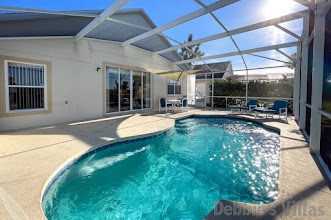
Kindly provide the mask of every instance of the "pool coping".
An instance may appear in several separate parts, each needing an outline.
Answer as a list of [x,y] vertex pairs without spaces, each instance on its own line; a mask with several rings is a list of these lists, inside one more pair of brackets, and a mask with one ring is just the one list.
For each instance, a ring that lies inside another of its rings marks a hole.
[[[44,217],[47,218],[42,207],[42,203],[45,196],[49,190],[59,177],[67,171],[70,167],[86,158],[87,157],[101,151],[120,145],[124,144],[137,142],[155,138],[163,135],[175,127],[175,122],[173,126],[168,128],[161,131],[152,132],[148,134],[139,135],[115,139],[104,143],[93,146],[91,149],[82,151],[76,154],[69,158],[63,163],[49,176],[47,180],[44,184],[41,192],[40,203],[40,208]],[[252,122],[260,125],[265,128],[277,132],[281,136],[281,129],[273,126],[267,125],[264,123],[255,119],[248,118],[237,115],[226,115],[212,114],[208,115],[192,113],[192,114],[177,117],[172,119],[176,122],[176,121],[192,118],[226,118],[237,119]],[[281,158],[279,154],[279,172],[280,168]],[[277,194],[277,199],[271,203],[278,201],[278,195]],[[281,148],[281,142],[278,147]],[[249,204],[248,202],[243,204]],[[226,200],[220,200],[223,201],[228,201]],[[279,182],[279,176],[278,179]]]
[[47,218],[42,207],[42,202],[44,198],[44,197],[49,190],[50,188],[61,175],[72,166],[77,163],[89,156],[101,151],[123,144],[137,142],[155,138],[164,134],[173,128],[174,127],[170,127],[161,131],[158,131],[147,134],[133,136],[121,138],[119,138],[100,144],[93,146],[91,149],[82,151],[76,154],[69,158],[56,169],[49,177],[45,183],[41,192],[40,205],[40,207],[45,218],[47,219]]

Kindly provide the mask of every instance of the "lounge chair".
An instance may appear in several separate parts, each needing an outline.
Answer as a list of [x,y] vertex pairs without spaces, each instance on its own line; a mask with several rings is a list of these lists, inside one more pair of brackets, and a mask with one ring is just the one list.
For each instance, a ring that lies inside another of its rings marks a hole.
[[168,106],[172,106],[172,104],[168,103],[167,102],[166,98],[160,98],[159,101],[159,112],[161,112],[161,108],[164,108],[166,113],[167,113],[168,107]]
[[248,112],[246,113],[251,113],[252,110],[257,107],[258,103],[258,100],[249,100],[247,104],[248,105],[243,107],[241,106],[229,106],[229,109],[231,109],[231,113],[233,113],[233,110],[237,110],[242,111],[240,110],[245,110]]
[[267,118],[271,116],[271,117],[275,114],[279,115],[279,119],[282,117],[280,116],[285,116],[286,121],[287,119],[287,113],[288,101],[280,100],[276,100],[273,105],[271,109],[267,108],[263,109],[254,109],[255,113],[255,118],[257,117],[259,113],[265,113]]
[[182,104],[176,104],[176,106],[179,110],[180,107],[182,112],[183,112],[185,107],[187,110],[188,104],[188,100],[185,98],[184,98],[181,103]]

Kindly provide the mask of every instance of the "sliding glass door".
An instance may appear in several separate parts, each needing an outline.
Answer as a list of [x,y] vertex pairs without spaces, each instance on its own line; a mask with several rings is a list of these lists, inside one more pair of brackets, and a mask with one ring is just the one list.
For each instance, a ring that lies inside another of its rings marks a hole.
[[120,111],[126,111],[130,110],[130,100],[131,100],[130,96],[130,92],[131,88],[130,83],[131,78],[130,74],[130,70],[120,68]]
[[150,92],[151,84],[150,73],[147,73],[143,72],[143,108],[150,108],[151,106],[151,96]]
[[120,69],[116,68],[107,67],[106,70],[106,97],[105,95],[106,101],[106,112],[109,113],[114,112],[118,112],[119,108],[119,101],[118,97],[119,93],[119,70]]
[[107,67],[106,70],[106,101],[106,113],[110,113],[135,110],[151,108],[151,74],[145,72],[126,69],[121,68]]
[[141,109],[142,107],[142,73],[137,71],[132,71],[132,88],[133,102],[132,104],[133,110],[137,109]]

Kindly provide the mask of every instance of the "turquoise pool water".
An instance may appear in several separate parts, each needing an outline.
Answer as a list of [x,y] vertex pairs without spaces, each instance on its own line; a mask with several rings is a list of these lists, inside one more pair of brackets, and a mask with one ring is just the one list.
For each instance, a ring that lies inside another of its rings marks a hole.
[[76,163],[61,175],[48,190],[43,199],[42,205],[44,212],[48,219],[203,219],[214,207],[215,203],[222,199],[234,200],[250,203],[269,203],[275,200],[277,196],[279,161],[279,135],[275,132],[268,130],[257,124],[243,120],[226,118],[190,118],[175,122],[175,128],[158,137],[152,139],[120,145],[98,152]]

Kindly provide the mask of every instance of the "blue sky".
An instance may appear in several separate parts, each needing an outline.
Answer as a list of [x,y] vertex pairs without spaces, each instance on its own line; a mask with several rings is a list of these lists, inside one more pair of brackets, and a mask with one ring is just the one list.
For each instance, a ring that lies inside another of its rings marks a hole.
[[[220,21],[230,30],[269,19],[275,17],[303,10],[306,8],[291,0],[242,0],[238,2],[214,12]],[[157,26],[159,26],[184,15],[201,8],[199,5],[192,0],[168,0],[164,1],[158,0],[132,0],[123,8],[143,8],[151,18]],[[1,5],[6,6],[21,7],[61,11],[62,10],[105,9],[115,0],[58,0],[54,1],[36,0],[1,0]],[[241,50],[270,45],[288,42],[297,40],[295,38],[279,30],[275,26],[233,36]],[[215,22],[209,14],[162,32],[166,35],[173,38],[178,41],[183,42],[191,32],[195,39],[197,39],[225,31]],[[222,39],[205,43],[201,45],[201,49],[207,56],[237,51],[230,38],[224,38]],[[283,64],[281,63],[254,57],[247,55],[243,55],[249,68],[253,68],[267,66],[278,66]],[[210,60],[206,62],[232,61],[234,69],[241,69],[245,67],[239,55],[222,59]],[[301,36],[302,26],[302,19],[281,24],[297,34]],[[272,57],[283,60],[288,60],[284,56],[275,51],[269,51],[256,54]],[[287,69],[270,69],[262,71],[250,71],[250,73],[266,72],[290,72],[293,70]],[[281,49],[288,54],[296,52],[295,48]],[[217,0],[200,0],[207,6]]]

